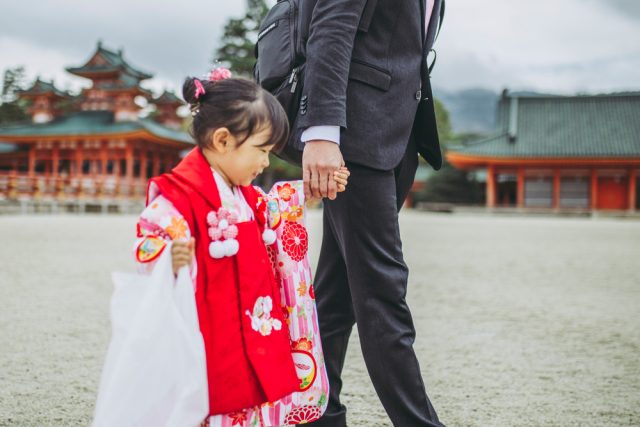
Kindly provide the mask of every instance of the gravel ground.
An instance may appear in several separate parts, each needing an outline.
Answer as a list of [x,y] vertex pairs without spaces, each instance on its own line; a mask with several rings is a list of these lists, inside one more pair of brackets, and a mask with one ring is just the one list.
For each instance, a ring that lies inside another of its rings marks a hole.
[[[413,311],[418,337],[415,346],[431,398],[447,426],[640,426],[640,222],[623,220],[436,215],[408,211],[401,216],[405,253],[411,272],[408,299]],[[102,363],[109,337],[108,306],[112,288],[109,271],[134,269],[128,251],[134,235],[135,216],[70,216],[0,216],[0,373],[0,426],[89,426]],[[368,379],[354,332],[346,366],[344,400],[349,407],[350,427],[391,426]],[[312,259],[316,260],[320,233],[319,211],[310,215]]]

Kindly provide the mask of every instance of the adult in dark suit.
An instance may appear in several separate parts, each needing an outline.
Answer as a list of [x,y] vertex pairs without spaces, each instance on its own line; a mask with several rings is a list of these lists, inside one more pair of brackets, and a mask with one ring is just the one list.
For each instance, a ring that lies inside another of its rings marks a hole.
[[[415,332],[411,315],[405,300],[408,272],[403,256],[398,225],[398,213],[412,185],[418,163],[418,150],[436,170],[442,164],[426,57],[434,42],[443,0],[318,0],[312,16],[307,47],[307,66],[299,115],[293,130],[301,140],[305,189],[317,197],[325,197],[323,241],[315,279],[315,286],[322,340],[331,388],[327,412],[314,426],[346,427],[346,408],[340,403],[341,375],[352,326],[357,323],[364,359],[375,389],[394,427],[442,426],[427,396],[413,346]],[[338,197],[331,173],[345,162],[351,172],[348,189]]]

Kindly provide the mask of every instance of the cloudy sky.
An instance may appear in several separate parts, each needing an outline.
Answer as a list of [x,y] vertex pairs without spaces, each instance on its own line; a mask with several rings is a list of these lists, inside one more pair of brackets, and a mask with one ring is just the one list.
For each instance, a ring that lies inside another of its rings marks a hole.
[[[432,81],[442,89],[454,90],[478,87],[500,90],[504,88],[561,93],[640,90],[640,0],[447,0],[447,14],[444,27],[437,43],[438,64]],[[76,89],[86,81],[66,74],[63,67],[80,65],[88,59],[100,38],[108,49],[124,48],[125,57],[135,66],[155,75],[145,86],[156,91],[177,88],[186,75],[203,75],[209,67],[226,21],[229,17],[242,15],[245,5],[244,0],[154,0],[112,0],[108,2],[80,0],[22,0],[1,2],[0,11],[0,70],[17,65],[24,65],[30,78],[54,79],[59,88]]]

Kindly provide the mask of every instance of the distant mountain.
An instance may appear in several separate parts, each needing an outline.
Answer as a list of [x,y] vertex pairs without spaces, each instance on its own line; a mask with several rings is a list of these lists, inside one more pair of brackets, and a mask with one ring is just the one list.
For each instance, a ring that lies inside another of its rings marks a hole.
[[459,133],[491,133],[495,128],[495,117],[499,93],[484,89],[469,89],[458,91],[453,91],[441,90],[434,86],[434,96],[442,102],[450,115],[451,122],[454,132]]

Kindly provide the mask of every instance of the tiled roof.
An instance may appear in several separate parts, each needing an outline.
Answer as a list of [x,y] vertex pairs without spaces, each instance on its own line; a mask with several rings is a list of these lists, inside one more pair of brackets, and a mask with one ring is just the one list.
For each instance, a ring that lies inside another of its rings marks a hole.
[[105,64],[98,65],[90,64],[91,60],[79,67],[69,67],[65,69],[71,73],[81,75],[89,73],[99,73],[122,72],[138,80],[143,80],[151,78],[151,74],[139,70],[133,67],[127,62],[124,60],[122,51],[114,52],[103,47],[100,41],[98,42],[97,49],[95,53],[91,57],[92,60],[96,55],[100,55],[105,60]]
[[18,91],[22,96],[27,95],[35,96],[33,95],[53,94],[60,97],[69,97],[69,95],[65,92],[58,90],[52,82],[46,82],[42,80],[38,77],[31,87],[29,89]]
[[25,137],[66,136],[114,135],[141,130],[145,130],[158,137],[184,143],[193,144],[193,139],[186,133],[179,130],[168,128],[149,119],[141,119],[137,121],[125,122],[114,122],[114,113],[107,111],[84,111],[67,115],[48,123],[40,124],[27,123],[4,126],[0,126],[0,137]]
[[451,152],[478,156],[530,158],[537,157],[640,157],[640,93],[623,93],[609,95],[575,96],[503,95],[498,107],[498,118],[499,128],[493,136],[463,145],[449,148]]
[[152,101],[156,104],[174,104],[172,103],[179,104],[184,104],[183,100],[179,98],[173,93],[165,90],[159,97]]

